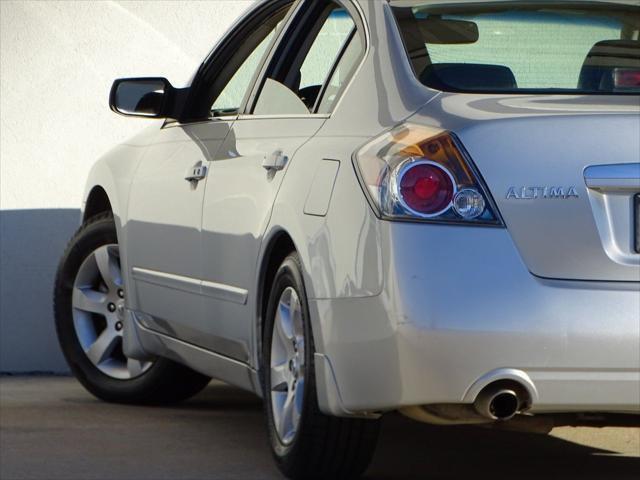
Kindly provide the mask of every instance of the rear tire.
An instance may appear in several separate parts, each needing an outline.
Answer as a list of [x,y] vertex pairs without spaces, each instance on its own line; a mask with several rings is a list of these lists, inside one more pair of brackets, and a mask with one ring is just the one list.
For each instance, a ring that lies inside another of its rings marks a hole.
[[263,387],[268,433],[273,455],[282,473],[291,479],[357,478],[367,469],[374,452],[379,431],[379,421],[328,416],[321,412],[318,405],[315,381],[314,356],[315,350],[309,318],[309,311],[303,282],[299,257],[294,252],[285,259],[276,274],[270,294],[263,337]]
[[115,223],[111,213],[102,213],[87,220],[71,239],[60,262],[55,281],[54,298],[54,310],[56,329],[62,351],[72,372],[89,392],[104,401],[135,404],[161,404],[182,401],[201,391],[209,382],[209,378],[186,367],[164,358],[157,358],[150,362],[140,362],[126,358],[122,352],[122,322],[117,315],[123,313],[125,290],[120,272],[119,251]]

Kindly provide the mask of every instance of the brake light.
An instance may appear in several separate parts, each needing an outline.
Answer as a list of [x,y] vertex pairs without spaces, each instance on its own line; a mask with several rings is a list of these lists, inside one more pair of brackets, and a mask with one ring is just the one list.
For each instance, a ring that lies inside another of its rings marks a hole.
[[392,188],[398,199],[407,210],[417,216],[423,216],[427,218],[437,216],[450,208],[456,189],[455,181],[451,173],[439,164],[420,158],[410,158],[399,166],[399,171],[392,179],[393,184]]
[[620,68],[616,68],[613,73],[614,81],[614,88],[631,88],[640,87],[640,70]]
[[381,217],[389,219],[407,219],[458,223],[467,222],[500,225],[497,211],[468,158],[453,135],[443,130],[406,123],[376,138],[356,152],[354,160],[362,183],[369,199]]

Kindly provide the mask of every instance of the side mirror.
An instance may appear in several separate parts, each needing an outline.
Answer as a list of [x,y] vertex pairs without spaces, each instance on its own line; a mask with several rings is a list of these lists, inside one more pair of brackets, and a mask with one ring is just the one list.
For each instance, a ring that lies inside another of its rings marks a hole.
[[174,88],[166,78],[128,78],[115,80],[111,89],[109,102],[111,110],[122,115],[150,118],[175,118],[174,105],[178,90]]

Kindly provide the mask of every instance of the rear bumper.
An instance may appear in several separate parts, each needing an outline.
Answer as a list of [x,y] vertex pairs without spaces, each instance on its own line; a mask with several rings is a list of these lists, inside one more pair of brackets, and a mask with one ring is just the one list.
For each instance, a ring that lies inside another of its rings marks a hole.
[[640,284],[563,281],[539,279],[529,273],[506,230],[380,222],[386,287],[376,297],[310,300],[310,306],[317,352],[316,365],[323,409],[334,414],[390,410],[408,406],[447,403],[472,403],[482,387],[495,380],[517,376],[530,393],[533,412],[640,412]]

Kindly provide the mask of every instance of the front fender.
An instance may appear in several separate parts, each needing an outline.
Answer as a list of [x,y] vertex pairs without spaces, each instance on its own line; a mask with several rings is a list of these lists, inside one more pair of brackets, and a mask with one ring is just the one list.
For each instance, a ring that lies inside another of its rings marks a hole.
[[[137,169],[149,143],[153,140],[159,128],[155,125],[144,130],[130,140],[113,148],[99,159],[91,169],[86,182],[83,196],[82,211],[82,218],[84,218],[85,209],[94,189],[101,188],[106,193],[114,217],[120,249],[120,259],[125,285],[132,285],[128,278],[129,266],[127,252],[127,228],[129,195]],[[135,298],[135,295],[128,295],[128,299]]]
[[93,190],[97,187],[102,188],[107,194],[114,216],[126,217],[130,187],[139,163],[147,147],[153,140],[159,130],[158,125],[151,125],[130,139],[114,147],[96,161],[90,171],[85,186],[82,202],[82,213],[83,219],[87,202]]

